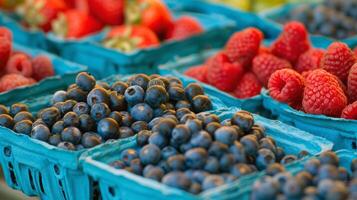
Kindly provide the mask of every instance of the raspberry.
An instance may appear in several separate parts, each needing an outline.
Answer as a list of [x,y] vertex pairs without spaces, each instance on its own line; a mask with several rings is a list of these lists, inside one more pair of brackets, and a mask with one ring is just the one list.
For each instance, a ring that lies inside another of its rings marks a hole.
[[302,23],[293,21],[286,24],[285,25],[283,31],[276,41],[274,42],[272,46],[272,50],[273,54],[277,56],[285,59],[291,62],[291,63],[295,63],[301,54],[308,50],[310,48],[310,44],[308,38],[308,34],[306,29]]
[[186,70],[184,74],[188,76],[196,79],[202,82],[208,83],[207,82],[207,78],[206,80],[207,72],[207,67],[204,65],[200,65],[198,66],[191,67],[187,70]]
[[0,70],[3,70],[5,67],[8,61],[11,54],[12,46],[12,44],[10,40],[5,37],[0,37]]
[[348,92],[349,100],[351,102],[357,101],[357,63],[355,63],[351,68],[349,72],[347,84],[347,88]]
[[238,98],[249,98],[257,95],[260,94],[260,93],[262,86],[258,79],[257,78],[253,73],[249,72],[247,74],[246,72],[238,83],[237,86],[232,94]]
[[338,117],[340,116],[342,110],[346,107],[347,103],[347,98],[343,91],[337,78],[323,69],[316,69],[309,74],[305,82],[305,88],[304,92],[302,105],[305,112],[312,114],[321,114],[329,116]]
[[8,75],[4,75],[0,80],[0,92],[2,92],[14,89],[15,88],[22,86],[30,85],[36,82],[34,79],[25,77],[23,75],[19,74],[6,74]]
[[334,42],[327,48],[327,52],[324,55],[321,61],[320,66],[322,68],[331,73],[335,75],[339,78],[342,80],[340,81],[346,82],[347,77],[349,71],[353,64],[357,61],[355,56],[353,52],[351,50],[346,44],[339,42]]
[[261,83],[265,86],[267,86],[269,78],[275,71],[286,68],[292,68],[291,64],[287,61],[270,54],[260,54],[253,59],[253,63],[252,70],[258,78]]
[[318,49],[311,49],[305,52],[306,53],[301,54],[295,66],[295,70],[301,73],[305,71],[316,69],[320,67],[320,61],[324,54],[324,50]]
[[252,61],[252,60],[257,54],[259,50],[261,41],[262,41],[263,37],[263,33],[259,30],[255,28],[248,28],[244,30],[239,32],[234,33],[230,38],[226,44],[226,52],[229,58],[232,62],[236,62],[240,63],[245,67],[249,67]]
[[270,48],[265,46],[261,46],[259,50],[259,54],[265,54],[263,53],[271,54],[271,49]]
[[39,55],[32,60],[33,72],[33,78],[37,80],[38,81],[42,80],[42,79],[47,77],[52,76],[55,74],[51,60],[46,56],[42,55]]
[[357,55],[357,48],[356,46],[353,50],[353,51],[356,57]]
[[0,37],[5,37],[7,39],[11,42],[12,42],[12,32],[8,29],[4,27],[0,27]]
[[303,94],[304,88],[304,79],[300,74],[295,71],[291,69],[280,69],[282,70],[275,71],[271,76],[269,80],[268,86],[269,92],[271,97],[281,102],[288,103],[286,104],[293,105],[300,105]]
[[172,31],[169,31],[168,36],[169,34],[168,38],[172,39],[181,40],[189,37],[203,32],[203,29],[200,23],[195,19],[191,17],[187,16],[184,16],[175,21]]
[[15,54],[10,57],[6,66],[6,72],[9,74],[13,73],[18,74],[20,74],[26,77],[31,77],[33,73],[33,68],[31,62],[31,61],[26,55],[19,53],[20,54]]
[[350,119],[352,119],[357,120],[357,101],[353,102],[355,103],[350,104],[343,109],[341,116],[341,118]]
[[235,89],[236,86],[239,80],[243,73],[243,68],[240,64],[236,63],[231,63],[227,55],[222,52],[220,52],[210,59],[207,63],[207,79],[210,84],[214,86],[223,91],[229,92]]

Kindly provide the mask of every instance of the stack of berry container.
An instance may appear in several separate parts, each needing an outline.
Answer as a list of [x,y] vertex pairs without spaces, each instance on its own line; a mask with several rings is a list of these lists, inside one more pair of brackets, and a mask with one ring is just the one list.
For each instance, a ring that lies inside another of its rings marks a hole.
[[[94,180],[99,182],[99,186],[103,200],[116,199],[144,199],[149,196],[158,199],[241,199],[243,191],[246,191],[263,172],[249,174],[241,177],[237,181],[220,186],[216,188],[207,190],[197,195],[192,194],[179,189],[174,188],[120,169],[113,168],[108,164],[119,158],[120,153],[126,149],[131,148],[138,148],[137,140],[133,139],[128,143],[121,141],[115,142],[118,143],[100,152],[89,153],[89,156],[85,160],[83,166],[85,173],[89,174]],[[282,148],[288,154],[298,155],[301,150],[307,150],[309,155],[317,155],[324,151],[331,149],[333,143],[320,137],[314,136],[308,133],[282,123],[264,118],[254,114],[254,121],[265,128],[265,133],[276,141],[278,146]],[[229,108],[229,110],[223,109],[210,112],[219,116],[221,120],[229,119],[240,109],[234,108]]]
[[[110,147],[117,144],[109,142],[102,144],[87,150],[70,151],[62,149],[39,140],[30,137],[24,134],[17,133],[12,130],[5,127],[0,127],[0,150],[1,148],[0,161],[6,182],[12,189],[20,190],[27,195],[32,196],[38,196],[42,199],[61,199],[65,200],[86,199],[92,199],[94,194],[94,184],[88,175],[82,171],[82,166],[81,161],[87,156],[89,152],[101,152]],[[30,111],[34,114],[51,104],[52,95],[47,95],[41,96],[36,93],[37,98],[28,99],[22,102],[28,105]],[[212,110],[225,109],[226,107],[220,100],[214,97],[208,97],[212,100]],[[127,80],[129,76],[120,77],[117,75],[108,77],[101,81],[111,84],[119,80]],[[185,86],[193,81],[187,80],[183,77],[179,77]],[[126,143],[134,139],[120,139],[121,142]],[[328,143],[325,145],[321,145],[321,148],[330,148]]]

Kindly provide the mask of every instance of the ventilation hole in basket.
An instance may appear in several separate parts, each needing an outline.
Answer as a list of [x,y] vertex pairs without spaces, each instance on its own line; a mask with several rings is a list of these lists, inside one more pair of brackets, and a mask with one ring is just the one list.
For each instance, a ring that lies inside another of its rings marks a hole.
[[63,197],[64,200],[68,199],[66,197],[66,196],[65,192],[63,188],[63,185],[61,180],[58,180],[58,183],[60,187]]
[[110,194],[114,197],[115,195],[115,189],[113,187],[109,187],[108,190]]
[[93,181],[92,179],[90,180],[94,183],[92,184],[93,186],[93,191],[92,189],[93,199],[100,199],[101,195],[100,194],[99,185],[97,181]]
[[356,150],[357,149],[357,145],[355,141],[353,141],[352,144],[352,149]]
[[7,146],[5,147],[4,148],[4,155],[8,157],[10,157],[11,153],[11,147]]
[[41,193],[45,194],[44,188],[43,185],[42,175],[43,174],[39,173],[39,179],[38,177],[39,181],[39,182]]
[[57,175],[59,175],[60,174],[60,170],[58,166],[59,165],[54,165],[54,170]]
[[10,177],[12,182],[16,187],[18,185],[17,182],[15,174],[12,168],[8,171],[10,171]]
[[9,162],[8,165],[9,169],[12,170],[13,170],[13,166],[12,163]]
[[31,189],[34,190],[35,190],[35,187],[32,174],[30,169],[29,168],[28,173],[29,178]]

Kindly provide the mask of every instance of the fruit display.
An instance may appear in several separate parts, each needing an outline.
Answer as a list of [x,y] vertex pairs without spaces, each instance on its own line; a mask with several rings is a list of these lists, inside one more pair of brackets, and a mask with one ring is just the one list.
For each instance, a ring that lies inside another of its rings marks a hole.
[[[330,151],[326,151],[316,158],[312,158],[305,162],[299,171],[293,173],[285,169],[284,166],[278,165],[272,166],[266,170],[266,176],[263,177],[255,182],[252,189],[251,198],[252,200],[275,199],[352,199],[357,199],[356,187],[357,189],[357,179],[356,175],[357,169],[357,158],[352,159],[351,163],[343,163],[335,153]],[[350,167],[343,167],[347,165]]]
[[31,85],[47,77],[53,76],[55,74],[51,60],[45,55],[40,55],[33,57],[25,53],[20,51],[16,51],[13,47],[12,35],[11,31],[4,27],[0,27],[0,75],[1,73],[0,82],[0,92],[4,92],[23,86]]
[[[90,148],[111,139],[120,139],[132,136],[143,130],[147,130],[156,123],[164,119],[176,118],[177,113],[194,115],[196,113],[206,111],[211,109],[212,105],[210,98],[205,95],[202,87],[198,84],[192,83],[184,87],[179,79],[172,77],[163,77],[156,75],[148,76],[143,74],[139,74],[131,77],[126,82],[120,81],[115,82],[110,86],[101,82],[97,82],[93,76],[85,72],[80,72],[76,79],[76,83],[70,86],[66,91],[60,90],[55,93],[52,98],[52,105],[39,111],[36,116],[30,113],[28,107],[24,104],[19,103],[11,105],[10,110],[1,105],[0,125],[14,130],[14,132],[28,135],[33,138],[67,150],[79,150],[85,148]],[[187,115],[187,119],[191,119],[193,116]]]

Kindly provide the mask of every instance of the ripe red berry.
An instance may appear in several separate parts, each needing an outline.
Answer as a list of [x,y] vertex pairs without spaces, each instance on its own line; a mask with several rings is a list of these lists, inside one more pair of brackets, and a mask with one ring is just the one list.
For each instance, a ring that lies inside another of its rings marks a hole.
[[14,89],[18,87],[23,86],[30,85],[36,82],[34,79],[25,77],[20,74],[6,74],[8,75],[4,75],[0,80],[0,92],[3,92]]
[[238,98],[249,98],[257,95],[260,94],[260,93],[262,86],[261,84],[255,75],[256,74],[250,73],[252,72],[249,72],[245,73],[238,83],[233,93],[234,96]]
[[341,115],[342,110],[346,107],[347,103],[347,98],[343,91],[337,78],[323,69],[317,69],[311,72],[310,72],[306,79],[302,105],[305,112],[312,114],[321,114],[329,116],[338,117]]
[[301,73],[305,71],[312,70],[316,69],[320,67],[320,61],[324,54],[324,50],[318,49],[314,49],[314,48],[307,51],[301,55],[300,56],[294,68],[296,68],[294,69],[300,73]]
[[55,74],[51,60],[46,56],[42,55],[39,55],[32,60],[33,72],[33,78],[38,81],[42,80],[42,79],[50,76],[54,76]]
[[351,102],[357,101],[357,63],[355,63],[351,68],[349,72],[347,84],[347,88],[348,92],[349,100]]
[[198,66],[191,67],[187,70],[186,70],[184,74],[188,76],[196,79],[202,82],[208,83],[206,82],[208,82],[206,77],[207,75],[207,66],[203,65],[200,65]]
[[250,67],[251,63],[253,59],[258,53],[260,46],[260,44],[263,39],[263,34],[259,29],[253,28],[248,28],[244,30],[239,32],[234,33],[230,38],[226,44],[226,51],[227,55],[232,62],[237,62],[242,64],[245,68]]
[[12,49],[12,45],[11,40],[5,37],[0,37],[0,71],[2,71],[5,67],[8,61],[11,54]]
[[11,56],[7,63],[6,68],[6,72],[9,74],[13,73],[18,74],[20,74],[26,77],[31,77],[33,74],[33,69],[32,64],[30,58],[25,55],[26,54],[18,53],[20,54],[15,54]]
[[357,101],[356,101],[351,104],[350,104],[343,109],[341,116],[342,117],[340,118],[351,119],[357,120]]
[[292,68],[291,64],[287,61],[283,59],[277,57],[271,54],[260,54],[253,59],[253,63],[252,70],[258,78],[261,83],[265,86],[267,86],[269,78],[275,71],[286,68]]
[[3,37],[7,38],[11,43],[12,41],[12,33],[9,29],[4,27],[0,27],[0,37]]
[[271,97],[281,102],[288,103],[286,104],[293,105],[299,105],[301,102],[303,94],[304,88],[304,79],[300,74],[295,71],[291,69],[280,69],[282,70],[275,71],[271,76],[269,80],[268,86],[269,92]]
[[187,16],[183,16],[176,21],[174,23],[173,29],[166,34],[168,34],[167,38],[171,39],[180,40],[190,37],[190,36],[198,34],[203,32],[203,28],[199,22],[195,19],[191,17]]
[[272,50],[273,54],[277,56],[285,59],[291,62],[291,63],[295,63],[301,54],[308,50],[310,48],[310,44],[308,38],[308,33],[305,27],[302,23],[294,21],[286,24],[285,25],[283,31],[276,41],[274,42],[272,46]]
[[239,80],[243,74],[243,67],[238,63],[231,63],[227,55],[222,52],[220,52],[210,59],[207,63],[207,79],[210,84],[214,86],[223,91],[229,92],[234,90]]
[[357,62],[356,57],[352,51],[346,44],[339,42],[333,42],[328,48],[321,61],[320,67],[331,73],[335,75],[339,78],[342,80],[340,81],[346,82],[348,74],[349,71],[353,64]]

